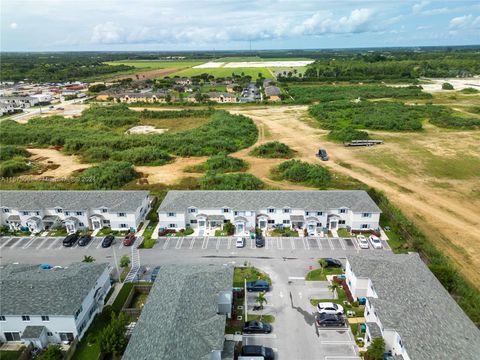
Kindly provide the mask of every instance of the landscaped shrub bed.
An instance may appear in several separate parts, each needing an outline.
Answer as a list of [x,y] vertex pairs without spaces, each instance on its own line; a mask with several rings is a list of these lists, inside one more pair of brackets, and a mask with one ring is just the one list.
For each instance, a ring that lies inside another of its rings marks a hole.
[[384,194],[372,188],[368,190],[370,197],[375,201],[382,211],[382,217],[398,230],[397,231],[410,247],[419,252],[422,258],[442,284],[449,292],[463,310],[477,326],[480,325],[480,291],[471,284],[468,280],[461,276],[453,262],[434,246],[418,228],[414,223],[407,219],[399,209],[392,205]]
[[319,165],[303,162],[299,160],[290,160],[280,164],[272,170],[272,178],[275,180],[287,180],[296,183],[300,183],[321,189],[326,188],[330,185],[332,178],[329,170]]
[[272,142],[268,142],[258,146],[251,151],[250,155],[262,158],[283,158],[288,159],[293,157],[296,152],[287,145],[278,141],[274,141]]

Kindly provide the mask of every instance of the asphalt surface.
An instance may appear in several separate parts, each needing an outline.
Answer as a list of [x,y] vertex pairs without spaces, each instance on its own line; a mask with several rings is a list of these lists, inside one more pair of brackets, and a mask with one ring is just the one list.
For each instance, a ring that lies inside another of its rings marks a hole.
[[[268,273],[273,281],[272,289],[266,296],[268,302],[265,306],[263,313],[274,315],[273,332],[269,334],[255,334],[243,336],[244,344],[259,344],[273,348],[276,354],[276,359],[303,360],[323,359],[328,360],[351,360],[358,359],[358,351],[352,334],[349,329],[317,329],[314,322],[315,309],[310,303],[310,299],[331,298],[327,282],[307,282],[302,280],[311,268],[318,268],[318,257],[332,257],[344,261],[347,255],[376,252],[380,255],[390,251],[386,248],[381,250],[359,249],[355,239],[323,238],[267,238],[265,248],[256,248],[253,240],[248,239],[244,248],[235,248],[235,238],[195,237],[166,237],[159,239],[153,249],[139,249],[141,265],[145,267],[147,272],[155,266],[165,264],[191,264],[195,263],[243,265],[248,263]],[[130,254],[135,247],[123,247],[122,238],[116,238],[116,242],[111,248],[101,248],[102,238],[98,237],[85,247],[76,246],[65,249],[62,244],[63,237],[1,237],[0,242],[0,264],[13,262],[26,263],[47,263],[51,265],[67,265],[73,262],[82,260],[85,255],[93,256],[97,262],[107,262],[114,265],[114,254],[118,260],[122,254]],[[247,311],[260,314],[252,311],[256,294],[249,294]]]

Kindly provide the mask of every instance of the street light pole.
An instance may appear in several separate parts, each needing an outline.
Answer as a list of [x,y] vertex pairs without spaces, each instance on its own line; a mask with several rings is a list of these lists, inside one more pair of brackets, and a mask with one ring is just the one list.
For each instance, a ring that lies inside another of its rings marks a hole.
[[248,321],[248,320],[247,315],[248,317],[247,309],[248,305],[247,300],[247,290],[246,279],[244,279],[244,298],[244,306],[245,318],[245,322]]
[[118,265],[118,263],[115,250],[115,246],[113,246],[113,243],[111,247],[113,251],[113,255],[116,269],[117,273],[117,276],[120,282],[120,273]]

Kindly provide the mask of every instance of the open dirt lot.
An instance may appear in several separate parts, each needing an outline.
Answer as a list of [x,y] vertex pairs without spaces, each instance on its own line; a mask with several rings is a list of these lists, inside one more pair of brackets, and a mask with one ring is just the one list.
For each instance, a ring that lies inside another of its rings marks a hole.
[[29,159],[46,167],[48,169],[39,175],[29,175],[28,178],[44,178],[49,177],[57,179],[70,177],[73,172],[85,169],[93,165],[89,164],[81,164],[77,156],[72,156],[66,155],[56,149],[48,148],[29,148],[28,150],[32,155]]

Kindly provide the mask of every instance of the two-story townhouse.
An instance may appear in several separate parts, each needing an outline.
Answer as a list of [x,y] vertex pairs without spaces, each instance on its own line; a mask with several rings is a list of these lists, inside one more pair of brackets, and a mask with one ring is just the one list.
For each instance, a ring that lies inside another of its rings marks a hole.
[[81,230],[88,229],[94,230],[109,227],[113,230],[120,230],[137,229],[139,225],[144,219],[150,208],[151,199],[148,191],[0,191],[0,215],[1,225],[9,226],[11,230],[17,230],[21,228],[25,228],[34,233],[39,231],[64,227],[71,233]]
[[235,225],[237,234],[247,233],[258,227],[264,230],[275,227],[281,226],[299,229],[307,229],[309,233],[315,233],[331,229],[348,228],[355,230],[378,229],[381,211],[365,191],[273,191],[170,191],[158,209],[160,228],[165,229],[182,229],[188,227],[197,228],[201,234],[205,229],[220,228],[228,221]]
[[106,264],[82,263],[75,263],[63,268],[42,269],[39,265],[9,264],[1,268],[0,275],[0,335],[0,342],[16,342],[33,343],[34,346],[43,348],[50,343],[70,342],[77,338],[81,339],[90,325],[97,313],[101,312],[104,305],[104,299],[111,286],[110,277],[110,267]]
[[458,358],[471,360],[477,359],[480,352],[480,331],[466,315],[416,253],[402,254],[386,254],[348,255],[346,265],[346,282],[354,298],[366,298],[365,314],[366,330],[365,341],[367,345],[376,337],[383,337],[386,345],[386,350],[399,359],[410,360],[436,359],[443,360]]

